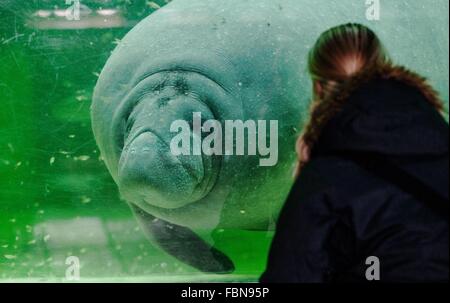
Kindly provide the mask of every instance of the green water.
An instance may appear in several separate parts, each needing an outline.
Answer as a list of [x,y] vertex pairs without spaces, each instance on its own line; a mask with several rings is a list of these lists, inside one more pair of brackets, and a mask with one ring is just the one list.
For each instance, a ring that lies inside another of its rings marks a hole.
[[70,28],[74,23],[56,22],[56,17],[45,17],[46,12],[67,8],[63,0],[18,1],[0,0],[0,96],[1,100],[0,121],[0,281],[65,281],[67,257],[76,256],[81,260],[81,281],[168,282],[193,281],[256,281],[264,268],[273,233],[264,231],[218,230],[203,237],[213,239],[216,247],[229,256],[235,264],[236,270],[232,275],[207,275],[179,262],[151,245],[145,238],[126,204],[119,199],[118,191],[101,158],[92,134],[89,114],[92,92],[102,67],[119,41],[134,25],[164,4],[166,0],[144,1],[121,0],[111,1],[81,1],[92,9],[115,9],[121,12],[119,17],[106,17],[108,26],[103,26],[104,18],[90,21],[96,26],[77,28]]
[[[64,261],[71,255],[80,258],[82,281],[134,281],[138,282],[169,281],[254,281],[264,267],[271,233],[216,230],[213,236],[216,246],[234,260],[237,270],[230,276],[205,275],[153,247],[144,237],[128,207],[119,197],[117,189],[100,158],[91,130],[89,111],[93,88],[104,64],[119,40],[139,21],[157,8],[154,4],[146,5],[146,1],[115,1],[107,7],[121,10],[125,22],[113,28],[89,28],[65,30],[51,27],[60,25],[39,23],[40,19],[33,15],[37,10],[55,10],[54,4],[65,9],[64,1],[33,1],[24,5],[22,1],[0,2],[0,92],[2,107],[0,111],[0,281],[64,281],[67,266]],[[99,7],[98,1],[81,1],[92,8]],[[163,6],[166,1],[153,1]],[[241,244],[235,246],[237,238]]]

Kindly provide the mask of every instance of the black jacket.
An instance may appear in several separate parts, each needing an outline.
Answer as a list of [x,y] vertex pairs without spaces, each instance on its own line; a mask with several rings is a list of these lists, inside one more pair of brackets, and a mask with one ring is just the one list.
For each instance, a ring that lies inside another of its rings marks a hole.
[[449,128],[444,119],[427,99],[434,94],[424,90],[422,79],[417,79],[417,85],[397,70],[395,77],[375,77],[363,83],[349,95],[341,111],[329,121],[320,136],[310,162],[305,166],[293,188],[280,216],[275,237],[271,248],[267,270],[261,278],[261,282],[366,282],[366,272],[373,263],[366,264],[367,257],[377,257],[380,263],[380,282],[431,282],[449,281]]

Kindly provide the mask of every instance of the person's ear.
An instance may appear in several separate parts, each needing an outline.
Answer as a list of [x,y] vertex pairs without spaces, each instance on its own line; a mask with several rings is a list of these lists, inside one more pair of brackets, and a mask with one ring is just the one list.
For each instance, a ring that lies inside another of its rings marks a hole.
[[293,176],[294,178],[298,177],[303,166],[310,161],[311,157],[311,152],[309,147],[305,142],[305,141],[302,136],[300,136],[297,141],[296,146],[296,150],[298,158],[294,172]]
[[301,137],[298,142],[297,145],[297,151],[300,162],[305,163],[309,162],[310,161],[310,157],[311,155],[309,146],[305,143],[304,139]]
[[320,81],[316,80],[314,80],[313,85],[314,94],[318,97],[321,98],[323,93],[323,87]]

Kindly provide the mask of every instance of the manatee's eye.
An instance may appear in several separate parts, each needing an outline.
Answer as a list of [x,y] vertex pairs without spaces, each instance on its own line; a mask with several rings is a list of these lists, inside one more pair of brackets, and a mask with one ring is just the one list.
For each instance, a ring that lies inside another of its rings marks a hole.
[[125,142],[129,135],[135,122],[135,120],[133,116],[131,114],[130,116],[126,121],[124,133],[124,142]]
[[174,87],[175,85],[175,89],[179,92],[177,93],[185,95],[189,90],[189,86],[187,82],[185,77],[184,76],[180,76],[176,81]]
[[136,121],[136,116],[140,109],[140,107],[142,99],[139,99],[139,100],[135,102],[133,106],[129,108],[126,115],[125,114],[124,125],[123,129],[124,131],[123,133],[124,137],[124,141],[125,143]]
[[171,98],[169,97],[162,97],[164,98],[159,98],[157,102],[158,102],[158,108],[161,108],[166,106],[171,100]]

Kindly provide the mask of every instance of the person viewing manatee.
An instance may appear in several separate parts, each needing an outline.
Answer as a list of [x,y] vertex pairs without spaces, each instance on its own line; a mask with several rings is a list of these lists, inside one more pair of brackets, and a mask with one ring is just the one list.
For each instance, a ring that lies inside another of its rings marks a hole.
[[[171,255],[203,272],[229,273],[234,270],[233,260],[215,247],[211,240],[200,237],[197,231],[224,228],[248,230],[273,230],[283,204],[293,183],[292,172],[296,163],[295,142],[302,129],[302,119],[307,111],[312,86],[306,71],[306,56],[319,34],[328,28],[348,22],[369,23],[364,13],[364,3],[359,6],[352,0],[331,1],[327,0],[226,0],[174,0],[136,25],[121,41],[104,67],[95,88],[91,113],[93,133],[105,163],[123,198],[131,207],[151,243],[159,247]],[[445,92],[447,75],[437,59],[425,64],[411,55],[414,40],[410,33],[414,31],[421,33],[434,32],[436,37],[445,40],[445,31],[431,21],[425,28],[416,29],[413,22],[420,8],[420,3],[389,2],[384,5],[390,13],[383,22],[373,23],[372,28],[381,36],[391,56],[427,75],[430,68],[434,70],[432,81],[440,81],[436,87]],[[230,152],[194,153],[195,143],[207,141],[213,129],[226,129],[226,121],[242,121],[246,133],[240,142],[234,137]],[[173,153],[171,143],[180,130],[171,126],[176,121],[186,121],[189,153]],[[268,158],[268,153],[258,153],[274,145],[276,136],[277,159],[268,165],[261,165],[260,161]],[[432,46],[424,44],[421,48],[421,57],[446,57]],[[399,24],[394,15],[409,13],[411,21]],[[270,121],[277,121],[276,133],[271,133],[271,127]],[[256,146],[247,142],[258,144],[255,154],[247,152]],[[259,121],[265,121],[264,132],[260,127]],[[199,113],[200,120],[195,123],[195,113]],[[209,125],[210,132],[199,129]],[[250,132],[254,122],[255,133]],[[241,141],[247,144],[242,148]]]
[[273,240],[266,271],[261,278],[261,282],[292,283],[325,283],[381,281],[385,283],[416,282],[446,282],[449,278],[449,128],[445,118],[445,107],[437,92],[422,76],[403,66],[398,66],[389,57],[382,42],[370,28],[360,24],[349,23],[330,28],[321,35],[308,56],[308,69],[314,84],[313,102],[309,121],[297,143],[299,158],[296,172],[298,176],[277,223],[277,230]]

